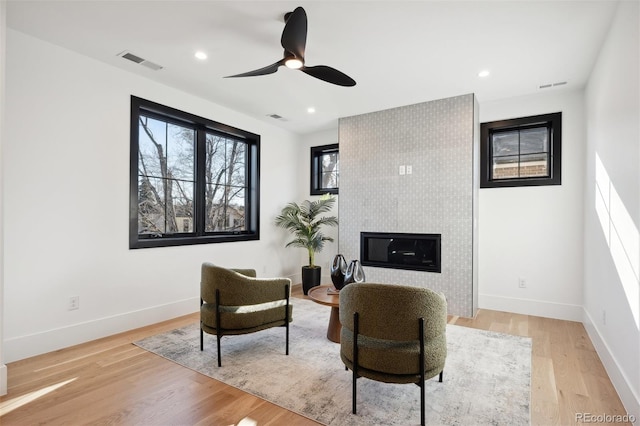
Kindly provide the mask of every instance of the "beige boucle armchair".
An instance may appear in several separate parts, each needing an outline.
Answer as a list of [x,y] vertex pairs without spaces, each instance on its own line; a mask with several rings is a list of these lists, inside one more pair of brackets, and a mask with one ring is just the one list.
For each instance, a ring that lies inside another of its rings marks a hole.
[[444,295],[425,288],[388,284],[360,283],[347,285],[340,292],[341,349],[340,354],[345,367],[353,371],[352,396],[352,412],[356,415],[356,378],[363,377],[387,383],[414,383],[421,387],[421,424],[425,425],[425,380],[438,375],[441,382],[447,352],[446,339],[447,307]]
[[203,348],[203,332],[216,335],[217,339],[217,346],[218,366],[221,367],[221,354],[220,343],[222,336],[244,334],[251,333],[273,327],[282,326],[286,328],[286,356],[289,351],[289,324],[292,320],[292,306],[289,302],[291,285],[291,281],[287,278],[280,278],[264,279],[256,278],[256,270],[248,269],[228,269],[204,262],[201,269],[200,345],[201,352]]

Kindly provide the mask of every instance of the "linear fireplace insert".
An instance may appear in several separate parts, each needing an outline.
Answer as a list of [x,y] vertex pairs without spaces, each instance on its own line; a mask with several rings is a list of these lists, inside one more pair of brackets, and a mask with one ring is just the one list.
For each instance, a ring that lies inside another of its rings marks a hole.
[[436,272],[441,273],[441,234],[390,233],[370,232],[360,232],[360,257],[362,265],[367,266],[401,269]]

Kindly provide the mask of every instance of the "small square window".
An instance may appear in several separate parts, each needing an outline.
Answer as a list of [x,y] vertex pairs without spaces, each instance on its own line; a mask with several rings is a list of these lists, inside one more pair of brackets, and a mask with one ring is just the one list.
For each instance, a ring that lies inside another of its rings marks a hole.
[[311,147],[311,180],[310,195],[338,194],[339,182],[339,153],[338,144]]
[[481,123],[481,175],[480,188],[525,186],[561,185],[561,113],[548,114],[486,123]]

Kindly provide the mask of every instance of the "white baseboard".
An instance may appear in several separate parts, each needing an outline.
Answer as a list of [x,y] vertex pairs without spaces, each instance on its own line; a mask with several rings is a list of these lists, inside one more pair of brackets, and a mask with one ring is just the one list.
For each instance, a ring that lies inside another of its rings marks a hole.
[[300,284],[302,281],[302,274],[300,273],[296,273],[285,277],[290,279],[292,283],[292,285]]
[[7,381],[7,369],[6,365],[2,364],[0,366],[0,396],[5,395],[6,395],[8,390]]
[[141,327],[153,324],[198,311],[200,302],[198,298],[190,298],[167,304],[93,320],[32,334],[6,339],[3,348],[5,361],[8,363],[97,339]]
[[574,305],[528,299],[523,299],[484,294],[479,293],[479,308],[520,314],[537,316],[564,320],[581,322],[583,319],[583,308],[579,305]]
[[631,385],[632,381],[627,377],[619,366],[619,363],[600,333],[598,327],[586,310],[583,310],[583,324],[606,371],[622,402],[628,415],[634,415],[636,422],[640,421],[640,396],[636,393]]

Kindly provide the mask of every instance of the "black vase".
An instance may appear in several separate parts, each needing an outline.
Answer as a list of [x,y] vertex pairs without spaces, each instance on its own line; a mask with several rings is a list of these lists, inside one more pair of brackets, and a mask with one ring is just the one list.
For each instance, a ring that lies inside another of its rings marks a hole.
[[365,281],[365,275],[364,270],[362,266],[358,260],[352,260],[347,268],[344,280],[344,286],[345,286],[351,283],[361,283]]
[[302,266],[302,280],[303,294],[307,295],[309,290],[312,288],[320,285],[321,277],[321,267],[317,266],[313,267],[307,266]]
[[339,291],[344,285],[344,281],[347,269],[347,265],[343,255],[337,254],[334,258],[331,267],[331,278],[335,288]]

